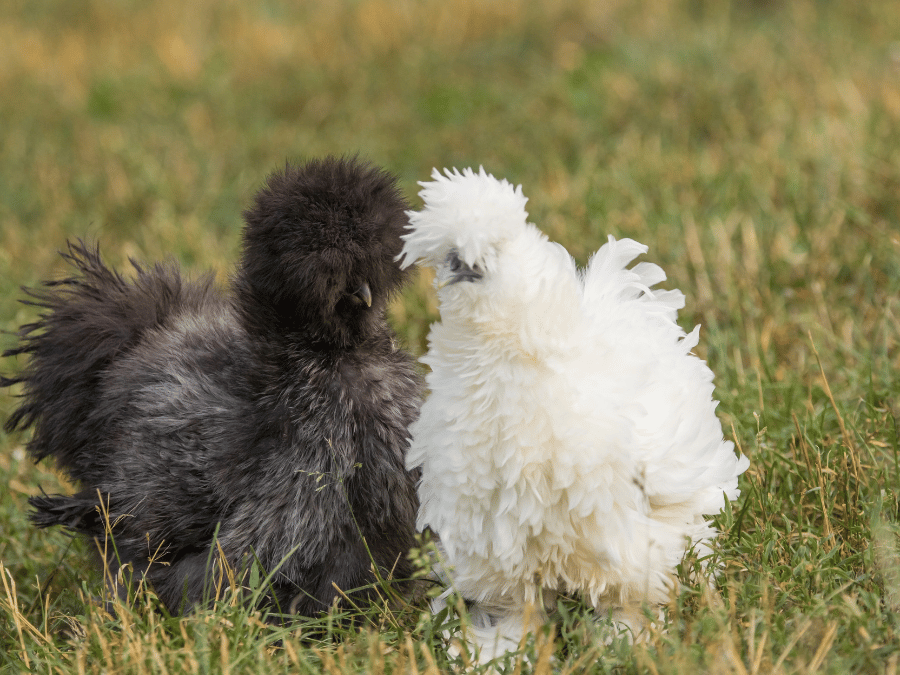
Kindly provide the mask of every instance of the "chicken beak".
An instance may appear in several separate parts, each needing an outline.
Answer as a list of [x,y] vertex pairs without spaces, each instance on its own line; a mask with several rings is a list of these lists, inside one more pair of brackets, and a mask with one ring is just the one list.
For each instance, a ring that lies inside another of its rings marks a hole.
[[371,290],[367,282],[363,282],[362,284],[352,295],[356,297],[368,307],[371,307],[372,303],[372,297]]
[[446,286],[455,284],[464,281],[474,282],[483,278],[483,274],[477,264],[470,265],[460,258],[458,251],[452,248],[447,255],[446,264],[449,274],[446,278],[442,279],[437,282],[436,287],[439,290]]
[[483,275],[477,268],[473,269],[467,265],[463,264],[460,268],[452,273],[447,277],[437,282],[437,289],[440,290],[446,286],[455,284],[464,281],[473,282],[481,279]]

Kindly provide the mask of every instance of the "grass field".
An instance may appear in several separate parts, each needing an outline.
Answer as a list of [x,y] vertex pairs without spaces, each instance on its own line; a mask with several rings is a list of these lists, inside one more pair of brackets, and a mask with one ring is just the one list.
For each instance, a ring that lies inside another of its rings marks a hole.
[[[703,326],[699,351],[715,372],[723,429],[752,461],[733,511],[718,517],[721,575],[716,586],[689,584],[671,600],[664,627],[643,644],[603,643],[577,603],[564,604],[555,623],[526,647],[532,661],[511,660],[508,672],[611,673],[897,673],[900,656],[900,5],[894,0],[634,0],[433,0],[248,1],[8,0],[0,4],[0,308],[0,348],[16,344],[12,331],[35,315],[17,301],[20,287],[64,272],[56,252],[70,235],[97,239],[112,264],[172,256],[195,274],[214,267],[224,284],[238,252],[241,211],[268,172],[288,159],[356,151],[399,174],[411,198],[434,166],[483,166],[525,187],[531,219],[583,263],[611,234],[640,240],[688,298],[681,324]],[[354,629],[338,616],[276,629],[229,601],[211,611],[176,620],[148,610],[153,597],[140,593],[113,618],[89,600],[103,591],[101,575],[90,571],[89,546],[55,531],[34,531],[25,520],[28,495],[69,489],[48,465],[35,466],[22,452],[26,437],[0,434],[0,669],[41,673],[458,673],[462,663],[448,658],[441,625],[416,605],[363,614]],[[422,275],[392,307],[392,319],[407,348],[420,355],[436,306],[428,279]],[[0,396],[0,417],[5,419],[15,399]],[[19,367],[5,358],[2,373]]]

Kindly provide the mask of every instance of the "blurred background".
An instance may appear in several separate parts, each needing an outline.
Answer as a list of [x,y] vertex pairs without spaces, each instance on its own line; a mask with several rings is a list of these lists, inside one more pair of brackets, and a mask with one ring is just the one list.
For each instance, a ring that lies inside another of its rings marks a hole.
[[[894,0],[855,3],[824,0],[533,0],[351,0],[311,2],[203,0],[87,0],[83,2],[5,0],[0,6],[0,293],[0,322],[9,327],[29,314],[12,301],[18,285],[62,272],[56,252],[70,235],[97,239],[113,264],[173,256],[192,270],[216,267],[224,283],[238,251],[241,212],[269,171],[287,161],[329,153],[358,153],[397,173],[416,207],[416,181],[427,179],[433,167],[485,166],[488,171],[524,186],[532,220],[582,262],[611,234],[639,239],[689,297],[687,323],[739,324],[746,338],[733,346],[746,369],[772,350],[778,365],[790,365],[806,328],[793,322],[799,310],[842,341],[852,336],[855,312],[875,300],[888,275],[898,275],[900,180],[900,9]],[[395,307],[395,323],[418,352],[434,310],[426,279]],[[853,313],[831,307],[836,297],[852,303]]]

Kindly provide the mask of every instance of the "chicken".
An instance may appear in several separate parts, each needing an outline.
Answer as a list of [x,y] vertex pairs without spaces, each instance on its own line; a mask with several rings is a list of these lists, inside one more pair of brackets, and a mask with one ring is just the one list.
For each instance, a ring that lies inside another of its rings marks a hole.
[[675,322],[685,297],[678,291],[651,290],[666,277],[657,265],[645,262],[627,266],[648,248],[631,240],[610,238],[581,272],[563,247],[548,240],[528,219],[522,190],[483,172],[433,172],[433,182],[422,182],[423,210],[411,213],[402,254],[404,267],[417,262],[435,268],[441,319],[430,328],[428,353],[421,361],[432,369],[426,380],[430,393],[414,425],[406,467],[422,471],[418,525],[436,532],[453,588],[473,606],[473,645],[485,661],[516,647],[524,633],[540,624],[556,593],[578,594],[602,616],[611,616],[639,632],[643,607],[667,602],[676,567],[691,546],[703,551],[715,532],[705,518],[739,496],[737,476],[749,465],[724,438],[713,398],[713,372],[690,351],[698,344],[699,326],[687,335]]
[[216,580],[210,560],[244,573],[255,559],[272,578],[268,599],[273,609],[311,616],[330,606],[339,589],[364,601],[377,577],[407,580],[413,572],[407,553],[414,542],[416,509],[415,474],[404,469],[409,424],[418,416],[422,384],[410,355],[399,349],[384,316],[387,302],[409,276],[397,263],[408,205],[390,174],[357,159],[328,157],[274,172],[244,215],[243,252],[228,290],[215,287],[211,274],[197,281],[183,280],[175,264],[138,265],[131,281],[103,265],[97,248],[73,241],[64,255],[76,274],[29,293],[43,312],[35,323],[22,327],[20,344],[5,354],[31,357],[19,375],[2,379],[2,385],[23,384],[22,402],[6,422],[7,431],[34,427],[28,450],[35,461],[48,457],[81,489],[74,495],[32,496],[32,520],[40,527],[59,525],[99,541],[115,579],[124,565],[148,580],[167,609],[176,614],[207,603]]

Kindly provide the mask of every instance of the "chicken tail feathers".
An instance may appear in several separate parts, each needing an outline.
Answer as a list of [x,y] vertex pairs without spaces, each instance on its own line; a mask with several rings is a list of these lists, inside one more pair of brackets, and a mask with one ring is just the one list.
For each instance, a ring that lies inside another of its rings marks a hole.
[[677,319],[677,311],[685,306],[685,297],[680,291],[653,289],[655,285],[667,279],[665,273],[657,264],[642,262],[628,267],[637,257],[647,252],[648,247],[630,239],[617,240],[610,235],[607,243],[593,255],[584,274],[584,297],[586,307],[596,307],[606,303],[640,301],[645,311],[659,314],[672,323]]
[[68,250],[60,254],[76,271],[71,277],[44,282],[39,288],[23,289],[27,296],[23,303],[40,308],[41,313],[36,321],[22,326],[19,332],[19,345],[4,352],[3,356],[28,355],[29,361],[19,373],[10,377],[0,377],[0,386],[22,385],[21,402],[6,421],[5,428],[8,432],[34,427],[34,435],[27,447],[35,462],[52,455],[59,466],[80,481],[91,462],[87,450],[98,436],[98,426],[110,413],[99,400],[103,375],[113,361],[136,344],[147,330],[162,323],[180,301],[182,282],[174,267],[159,264],[148,270],[133,261],[137,276],[131,283],[102,263],[98,247],[79,240],[68,242]]

